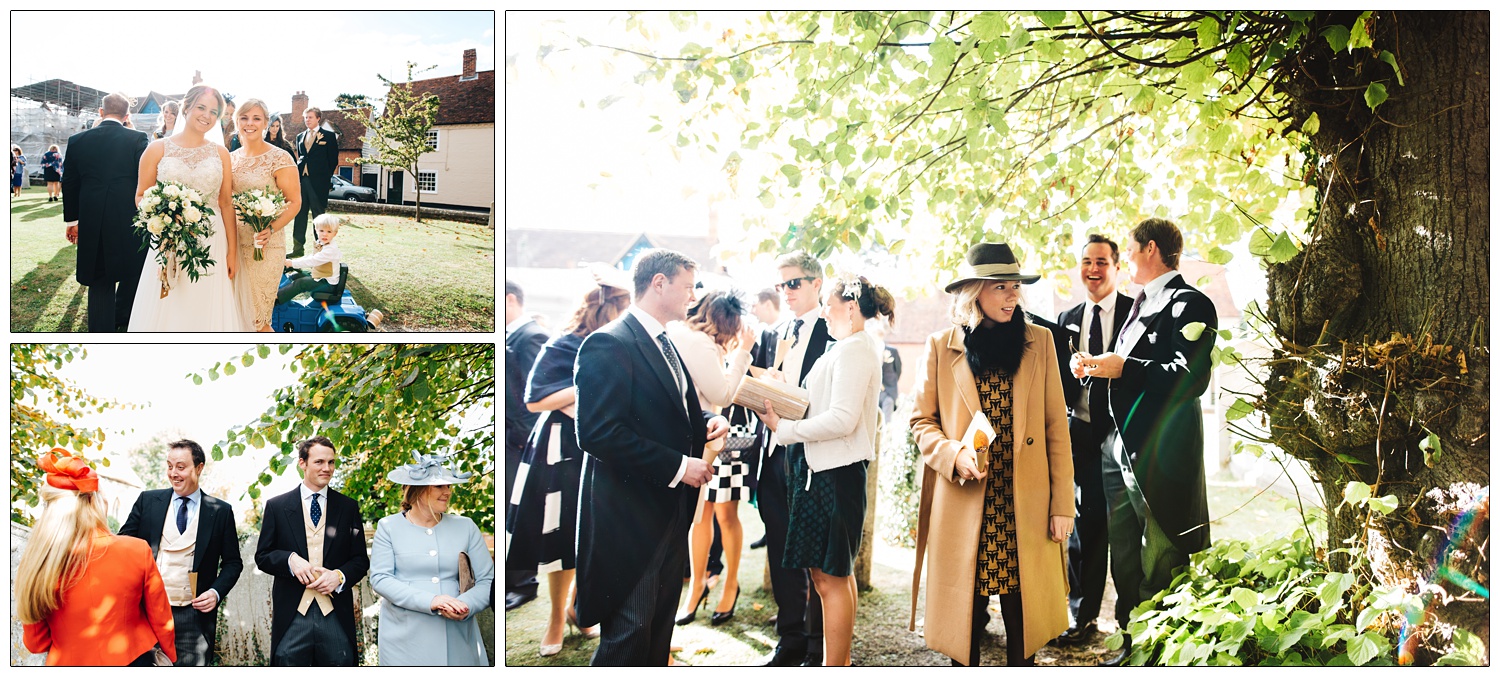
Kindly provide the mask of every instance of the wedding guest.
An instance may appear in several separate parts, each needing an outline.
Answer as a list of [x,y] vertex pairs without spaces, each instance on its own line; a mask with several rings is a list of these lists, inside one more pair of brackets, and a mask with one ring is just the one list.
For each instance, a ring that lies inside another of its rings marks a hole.
[[295,157],[295,152],[292,145],[286,138],[282,128],[281,114],[277,113],[271,115],[266,137],[266,142],[273,146],[282,149],[290,155]]
[[[911,419],[913,437],[924,461],[912,595],[911,627],[915,629],[916,609],[925,552],[930,548],[924,636],[928,647],[948,655],[955,665],[978,666],[990,598],[998,594],[1007,640],[1007,666],[1032,665],[1035,652],[1069,627],[1063,545],[1073,528],[1073,477],[1067,416],[1053,340],[1048,330],[1027,323],[1021,303],[1021,285],[1035,283],[1039,275],[1023,273],[1007,244],[979,243],[970,248],[957,279],[944,288],[952,296],[951,317],[955,326],[928,337],[924,372],[919,376]],[[976,413],[984,415],[996,433],[986,446],[977,449],[967,435]]]
[[791,501],[787,541],[782,566],[789,569],[807,568],[821,600],[824,633],[823,662],[825,666],[848,666],[857,602],[853,564],[861,543],[866,505],[867,468],[876,453],[881,370],[877,342],[865,330],[867,320],[894,318],[894,299],[890,292],[862,277],[847,276],[832,283],[822,312],[830,336],[838,342],[816,362],[805,381],[811,403],[803,420],[781,419],[767,400],[764,422],[787,447]]
[[[1109,380],[1109,404],[1116,433],[1106,443],[1112,446],[1101,478],[1108,503],[1111,573],[1119,599],[1115,610],[1121,628],[1128,628],[1130,610],[1170,585],[1175,568],[1188,564],[1192,554],[1209,548],[1210,538],[1203,451],[1204,439],[1200,399],[1212,380],[1212,352],[1218,315],[1211,299],[1182,278],[1177,269],[1183,249],[1182,233],[1172,221],[1152,217],[1137,224],[1126,241],[1125,255],[1131,262],[1132,282],[1141,287],[1112,350],[1101,354],[1082,354],[1073,359],[1074,377]],[[1124,651],[1106,663],[1122,664],[1131,652],[1131,635],[1125,634]],[[1182,331],[1191,322],[1204,325],[1200,336],[1190,340]]]
[[180,104],[176,101],[166,101],[162,107],[162,111],[158,125],[152,134],[152,139],[160,139],[172,135],[176,120],[180,111]]
[[296,489],[266,501],[255,558],[257,569],[274,577],[272,588],[272,627],[270,664],[277,666],[352,666],[356,664],[353,589],[370,569],[358,502],[328,487],[338,463],[335,447],[327,437],[319,436],[299,441],[297,466],[304,480]]
[[148,543],[137,538],[109,534],[104,500],[99,493],[99,478],[83,458],[57,447],[38,458],[37,465],[46,475],[46,481],[37,488],[43,507],[18,563],[14,582],[15,618],[23,624],[23,644],[32,654],[47,653],[46,665],[101,666],[153,666],[153,647],[159,645],[169,659],[177,659],[173,615]]
[[[750,364],[755,333],[744,320],[743,304],[735,291],[715,290],[705,294],[689,307],[685,321],[668,323],[666,330],[697,389],[699,404],[703,410],[717,413],[732,402],[735,391]],[[711,618],[711,624],[717,626],[733,618],[739,592],[738,573],[744,532],[738,518],[739,501],[748,498],[745,482],[748,473],[746,463],[735,453],[724,452],[713,459],[714,478],[703,489],[703,505],[697,509],[698,518],[689,530],[691,578],[688,597],[676,613],[676,624],[686,625],[692,622],[700,605],[707,602],[708,557],[716,520],[722,537],[725,566],[720,598]]]
[[77,244],[75,277],[79,284],[88,287],[88,328],[90,332],[115,332],[127,328],[147,255],[140,232],[131,226],[138,209],[136,199],[141,161],[149,142],[147,135],[122,127],[131,101],[120,93],[104,96],[99,111],[101,118],[97,126],[70,136],[62,176],[63,217],[67,241]]
[[24,168],[26,164],[26,159],[20,147],[18,146],[13,146],[11,165],[11,175],[13,196],[19,198],[25,179],[25,175]]
[[482,533],[470,518],[447,513],[454,485],[466,483],[473,474],[441,466],[441,456],[413,454],[416,462],[391,470],[386,479],[404,486],[400,512],[379,520],[370,556],[370,584],[382,600],[378,636],[379,666],[486,666],[490,664],[476,616],[489,605],[495,567]]
[[[628,282],[620,287],[601,284],[588,292],[561,335],[547,342],[534,362],[522,399],[525,410],[541,415],[541,423],[532,427],[515,474],[522,484],[510,489],[507,504],[505,554],[506,570],[546,574],[552,611],[539,646],[542,657],[560,653],[566,623],[577,628],[577,617],[573,607],[577,592],[574,583],[576,560],[577,507],[584,453],[578,446],[574,416],[577,395],[574,383],[574,366],[582,340],[622,314],[630,305]],[[597,638],[598,627],[583,630],[585,638]],[[511,360],[509,336],[506,359]]]
[[576,368],[578,443],[589,456],[582,481],[578,538],[578,617],[581,625],[601,624],[601,639],[592,661],[594,665],[666,666],[669,659],[674,613],[681,590],[680,575],[687,559],[686,537],[699,496],[698,488],[712,479],[713,469],[700,456],[703,445],[726,434],[728,421],[701,409],[693,379],[687,374],[663,325],[684,319],[694,296],[697,263],[678,252],[656,248],[638,255],[634,265],[635,303],[618,319],[590,335],[580,346]]
[[779,295],[775,289],[769,287],[757,292],[757,301],[752,307],[752,312],[760,323],[766,327],[772,327],[780,321],[781,307]]
[[310,107],[302,114],[306,129],[298,135],[294,148],[301,182],[303,199],[301,208],[294,223],[292,257],[300,257],[303,253],[307,223],[309,219],[314,220],[325,212],[332,178],[338,167],[338,138],[334,131],[323,128],[323,115],[318,107]]
[[276,305],[286,303],[302,292],[316,293],[335,289],[339,282],[341,254],[334,240],[338,233],[342,219],[329,213],[317,217],[314,222],[316,237],[313,254],[301,257],[286,259],[285,266],[291,268],[309,268],[307,272],[297,271],[279,286],[276,297]]
[[882,362],[882,385],[878,402],[883,421],[890,422],[894,413],[899,395],[899,382],[902,366],[899,352],[884,341],[890,329],[886,322],[871,323],[869,330],[878,343]]
[[[505,505],[511,505],[518,470],[531,432],[539,416],[527,408],[525,396],[528,385],[528,377],[541,350],[551,337],[547,330],[524,311],[524,289],[514,281],[506,279],[504,296],[506,404],[505,409],[505,472],[504,479]],[[505,611],[515,609],[537,597],[536,566],[526,565],[519,569],[505,568]],[[529,532],[517,531],[524,539],[530,536]]]
[[[286,203],[267,229],[255,232],[245,219],[238,219],[238,253],[240,274],[234,280],[235,292],[245,318],[251,321],[251,330],[271,333],[270,320],[286,258],[285,228],[299,211],[301,196],[295,165],[291,155],[266,143],[264,136],[270,117],[262,100],[251,98],[240,107],[236,122],[243,139],[243,147],[231,153],[233,193],[257,189],[283,195]],[[337,265],[335,252],[333,271],[336,280]],[[262,260],[254,260],[257,250]]]
[[226,148],[232,152],[241,146],[240,141],[234,133],[236,120],[236,104],[232,97],[225,95],[224,100],[224,109],[220,120],[221,124],[220,128]]
[[[787,568],[783,566],[790,511],[788,447],[773,434],[768,434],[760,450],[757,506],[766,530],[767,560],[777,612],[775,624],[778,640],[765,666],[822,665],[823,636],[822,613],[818,592],[805,568]],[[788,383],[801,386],[815,365],[833,343],[826,320],[821,315],[823,284],[823,263],[806,252],[798,251],[783,256],[777,261],[781,282],[774,287],[783,297],[792,317],[775,329],[776,337],[764,347],[773,362],[782,342],[788,346],[779,369]]]
[[52,143],[43,157],[42,164],[44,172],[44,178],[48,192],[48,202],[59,201],[61,194],[60,183],[61,179],[62,159],[58,145]]
[[142,538],[156,555],[156,562],[175,623],[177,666],[204,666],[214,662],[219,606],[238,580],[243,568],[232,505],[201,491],[199,482],[206,460],[203,450],[196,442],[184,439],[171,443],[166,454],[166,475],[171,488],[147,491],[140,493],[118,535]]

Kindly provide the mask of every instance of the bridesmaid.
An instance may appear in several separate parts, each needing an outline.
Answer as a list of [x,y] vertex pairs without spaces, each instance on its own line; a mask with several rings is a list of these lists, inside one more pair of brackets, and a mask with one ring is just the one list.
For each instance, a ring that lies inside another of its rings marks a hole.
[[[244,316],[254,331],[271,332],[270,319],[285,260],[286,249],[284,229],[299,211],[301,202],[300,185],[294,161],[288,152],[267,143],[265,136],[270,120],[265,104],[260,99],[248,99],[238,109],[236,124],[242,147],[231,153],[234,193],[257,188],[280,192],[286,199],[285,207],[268,228],[256,234],[244,220],[238,220],[238,259],[242,273],[234,280],[235,292]],[[263,260],[254,261],[255,244],[262,245]]]

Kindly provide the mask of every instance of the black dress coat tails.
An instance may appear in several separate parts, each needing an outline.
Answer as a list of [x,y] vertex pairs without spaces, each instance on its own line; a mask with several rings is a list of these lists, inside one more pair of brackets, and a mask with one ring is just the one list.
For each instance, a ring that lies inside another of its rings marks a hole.
[[[270,664],[274,665],[277,648],[296,614],[299,602],[306,587],[290,572],[289,557],[294,552],[304,559],[308,557],[306,530],[301,506],[300,487],[272,498],[265,505],[255,561],[260,570],[275,577],[272,592],[272,656]],[[353,591],[358,582],[367,575],[370,565],[359,507],[355,500],[329,487],[322,522],[324,529],[323,568],[342,570],[345,580],[342,590],[331,595],[335,618],[349,637],[351,657],[355,655],[355,636]]]
[[92,128],[71,136],[68,141],[63,174],[63,221],[78,223],[77,261],[76,278],[79,284],[89,286],[99,283],[116,282],[141,275],[146,255],[142,245],[143,239],[131,225],[137,212],[135,201],[140,160],[150,141],[145,133],[129,129],[109,119]]

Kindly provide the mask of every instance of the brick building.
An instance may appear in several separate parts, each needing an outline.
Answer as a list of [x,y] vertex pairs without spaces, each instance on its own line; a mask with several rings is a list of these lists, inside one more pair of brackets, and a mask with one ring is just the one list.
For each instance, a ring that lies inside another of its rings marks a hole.
[[[427,136],[432,150],[419,159],[417,181],[422,182],[422,204],[436,207],[491,208],[494,202],[496,151],[495,106],[495,70],[476,71],[476,49],[467,49],[463,54],[461,74],[412,81],[411,86],[418,95],[430,93],[439,97],[439,106],[434,125]],[[407,177],[403,171],[380,168],[383,179],[379,194],[384,201],[415,205],[416,194],[411,177]]]
[[[367,129],[354,109],[329,110],[320,107],[325,126],[334,130],[338,135],[339,153],[338,176],[352,184],[364,186],[375,186],[378,178],[374,167],[362,167],[351,160],[361,157],[364,148],[361,138],[368,134]],[[308,106],[308,98],[304,91],[297,91],[291,99],[291,111],[280,115],[283,131],[288,143],[295,144],[296,136],[307,129],[302,117]]]

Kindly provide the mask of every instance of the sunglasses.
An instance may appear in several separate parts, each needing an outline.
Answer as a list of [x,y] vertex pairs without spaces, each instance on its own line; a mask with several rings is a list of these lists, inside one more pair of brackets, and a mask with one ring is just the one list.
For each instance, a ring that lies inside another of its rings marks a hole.
[[808,276],[804,276],[787,280],[781,283],[774,285],[775,290],[779,292],[787,289],[796,290],[800,289],[804,281],[811,282],[819,278]]

